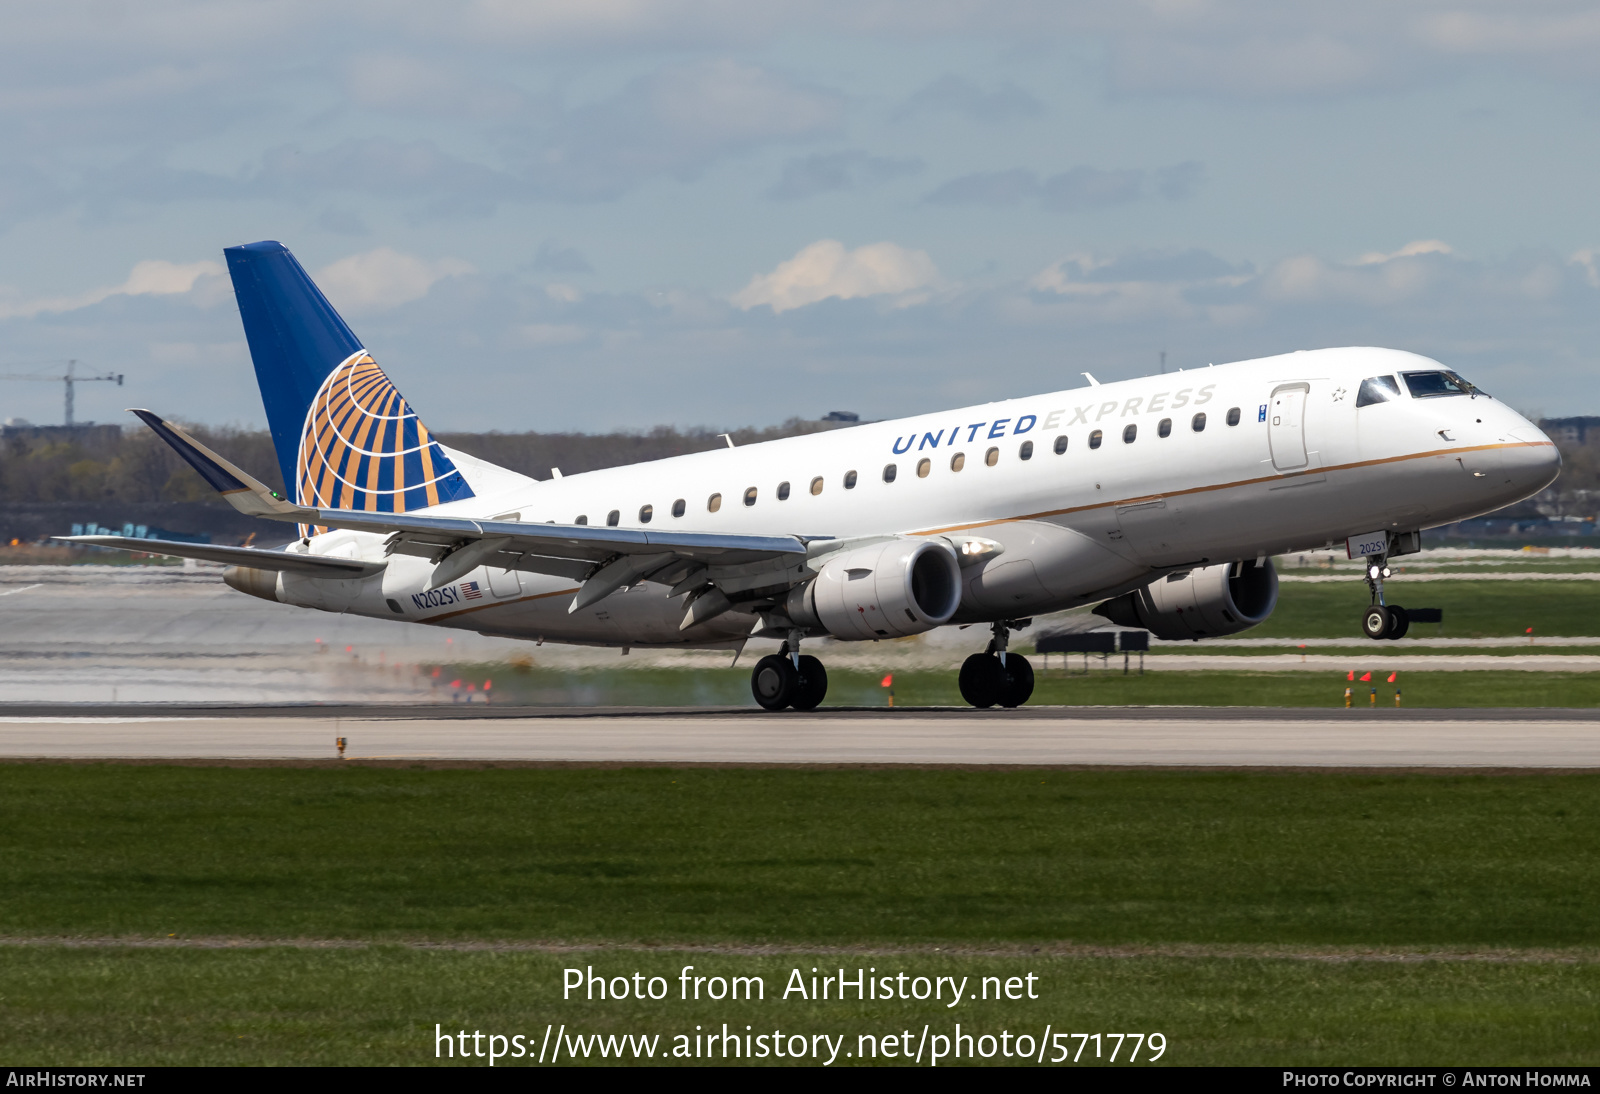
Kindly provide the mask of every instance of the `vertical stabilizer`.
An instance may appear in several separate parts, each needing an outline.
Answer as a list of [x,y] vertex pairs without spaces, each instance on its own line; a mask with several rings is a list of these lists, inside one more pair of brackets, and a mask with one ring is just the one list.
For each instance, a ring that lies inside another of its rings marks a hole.
[[402,513],[472,496],[473,492],[453,462],[286,247],[267,240],[224,250],[286,488],[298,505]]

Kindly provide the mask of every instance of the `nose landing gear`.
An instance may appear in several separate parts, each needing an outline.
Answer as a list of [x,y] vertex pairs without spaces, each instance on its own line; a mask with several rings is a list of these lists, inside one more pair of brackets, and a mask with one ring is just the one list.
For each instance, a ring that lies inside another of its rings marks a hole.
[[1034,675],[1030,663],[1020,655],[1007,653],[1009,629],[1025,626],[1027,621],[1001,621],[993,624],[994,635],[985,652],[968,657],[960,670],[958,685],[964,699],[974,707],[987,708],[997,705],[1013,709],[1026,702],[1034,689]]
[[1410,617],[1402,606],[1384,604],[1383,579],[1391,573],[1386,563],[1386,556],[1367,556],[1366,578],[1372,597],[1372,604],[1363,612],[1361,624],[1362,632],[1371,640],[1397,640],[1405,636],[1409,628]]

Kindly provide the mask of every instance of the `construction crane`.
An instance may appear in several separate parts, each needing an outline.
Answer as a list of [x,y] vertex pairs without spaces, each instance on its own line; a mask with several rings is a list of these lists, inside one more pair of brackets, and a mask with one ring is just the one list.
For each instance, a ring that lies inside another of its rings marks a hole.
[[85,382],[113,381],[119,386],[123,385],[124,375],[120,373],[107,373],[103,375],[78,375],[76,372],[77,360],[68,360],[64,375],[16,374],[0,374],[0,380],[56,382],[65,383],[65,425],[69,427],[75,425],[74,418],[75,384]]

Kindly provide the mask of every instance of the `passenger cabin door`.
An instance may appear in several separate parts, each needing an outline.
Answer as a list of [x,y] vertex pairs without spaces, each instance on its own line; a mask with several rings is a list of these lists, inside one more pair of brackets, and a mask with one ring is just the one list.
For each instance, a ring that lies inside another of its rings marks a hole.
[[1290,471],[1306,467],[1309,462],[1304,433],[1305,410],[1310,386],[1302,382],[1281,385],[1272,392],[1268,409],[1268,431],[1269,445],[1273,466],[1280,471]]

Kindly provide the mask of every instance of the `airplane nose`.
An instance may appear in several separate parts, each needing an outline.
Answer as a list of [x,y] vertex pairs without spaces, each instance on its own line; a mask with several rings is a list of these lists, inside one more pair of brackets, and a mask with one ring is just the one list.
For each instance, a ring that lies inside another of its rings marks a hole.
[[1551,439],[1538,427],[1529,422],[1526,426],[1509,431],[1518,444],[1501,450],[1501,462],[1510,480],[1530,494],[1543,489],[1556,479],[1562,467],[1561,454]]

